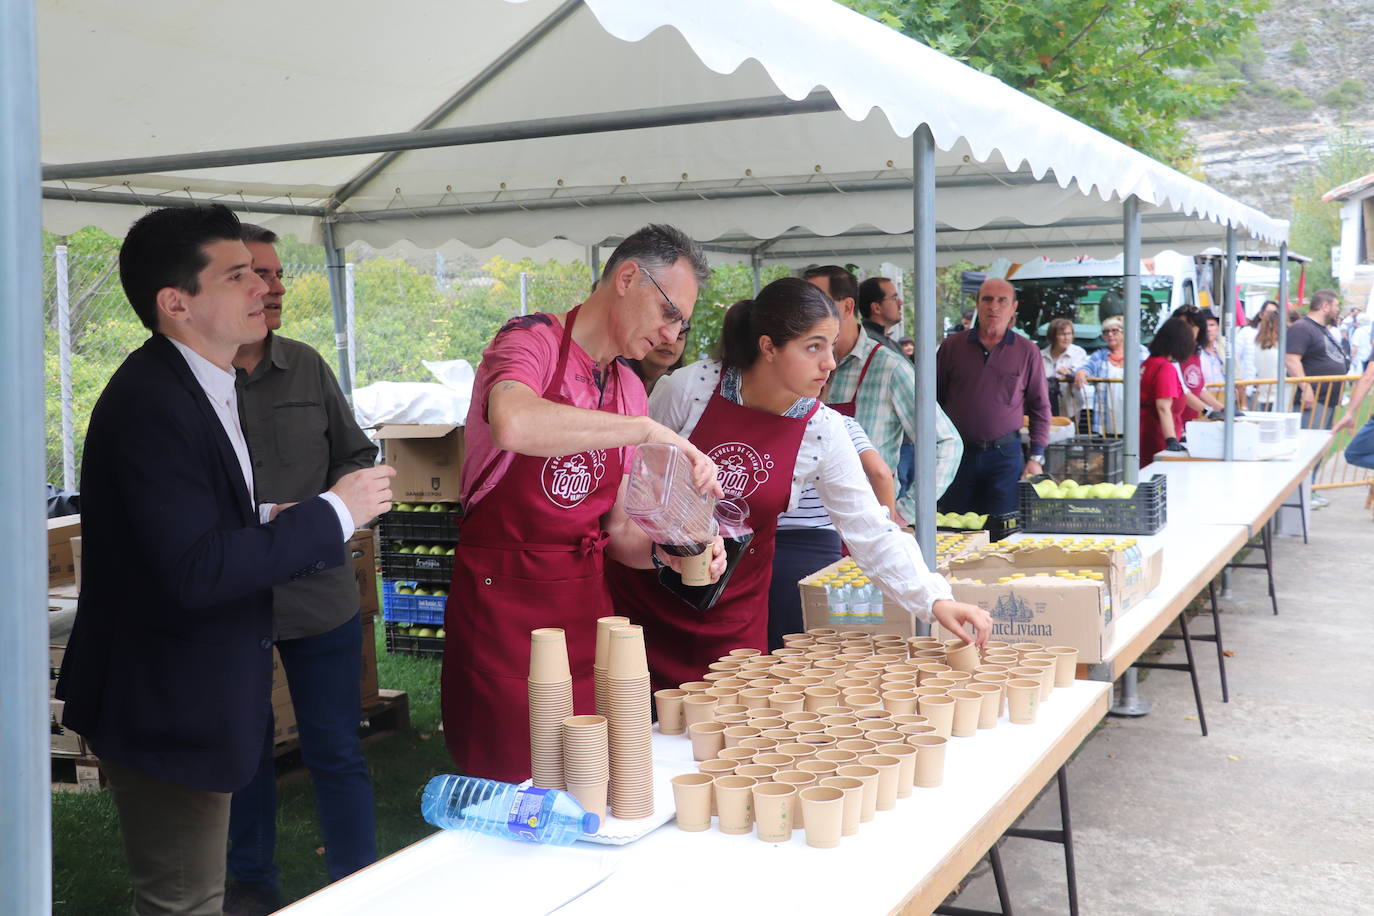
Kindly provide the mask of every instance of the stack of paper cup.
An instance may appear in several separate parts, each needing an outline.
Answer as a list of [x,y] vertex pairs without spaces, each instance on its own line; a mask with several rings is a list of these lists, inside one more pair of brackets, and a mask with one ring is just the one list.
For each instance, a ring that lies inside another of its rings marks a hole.
[[643,818],[653,814],[653,779],[650,692],[650,682],[642,629],[638,626],[620,626],[609,629],[606,680],[606,718],[608,722],[610,778],[610,805],[615,817],[627,819]]
[[598,617],[594,663],[594,685],[595,711],[597,715],[606,716],[605,687],[605,680],[609,643],[609,633],[612,628],[630,624],[629,618],[621,616]]
[[567,790],[575,797],[586,811],[604,819],[608,794],[609,770],[607,719],[598,715],[584,715],[565,718],[562,723],[564,772]]
[[563,720],[573,715],[572,683],[564,630],[557,628],[542,628],[531,631],[530,669],[528,681],[532,785],[541,788],[565,789],[563,750]]

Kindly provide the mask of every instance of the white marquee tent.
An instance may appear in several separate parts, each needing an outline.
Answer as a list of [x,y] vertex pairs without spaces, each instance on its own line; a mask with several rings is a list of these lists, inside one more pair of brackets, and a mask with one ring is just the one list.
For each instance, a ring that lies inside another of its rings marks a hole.
[[[92,223],[119,234],[149,206],[219,200],[276,228],[324,240],[336,267],[347,242],[488,245],[506,238],[531,247],[557,238],[591,246],[651,220],[674,222],[710,246],[740,256],[802,258],[809,252],[913,252],[925,332],[933,340],[933,269],[936,257],[1111,255],[1125,248],[1131,265],[1143,244],[1191,252],[1228,238],[1235,246],[1284,244],[1288,227],[999,83],[827,0],[489,0],[302,3],[161,1],[20,0],[0,8],[0,200],[0,252],[4,264],[37,263],[37,112],[41,117],[42,227],[61,233]],[[0,617],[0,636],[20,663],[0,667],[0,715],[27,727],[0,758],[0,792],[20,802],[0,835],[0,878],[26,913],[43,911],[48,898],[46,780],[33,769],[42,759],[39,625],[17,614]],[[33,353],[39,283],[34,270],[0,273],[0,339],[10,348],[1,362],[0,417],[14,440],[3,492],[27,507],[41,479],[41,356]],[[41,606],[36,545],[8,555],[3,581],[22,581],[14,608]],[[37,519],[27,508],[5,520],[13,544],[33,542]],[[918,388],[933,391],[933,359],[928,348],[918,358]],[[933,403],[918,397],[918,423],[933,428]]]

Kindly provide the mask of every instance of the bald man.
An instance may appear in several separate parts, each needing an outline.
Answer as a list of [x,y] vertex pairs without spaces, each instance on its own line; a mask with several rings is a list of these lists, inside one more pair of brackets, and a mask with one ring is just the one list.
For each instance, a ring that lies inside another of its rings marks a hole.
[[[938,403],[953,422],[963,441],[963,456],[955,478],[938,503],[939,511],[1005,514],[1017,510],[1017,480],[1043,473],[1044,451],[1048,442],[1051,412],[1041,356],[1034,344],[1011,330],[1018,305],[1013,287],[1005,279],[989,278],[979,287],[976,326],[953,334],[941,344],[936,356],[936,395]],[[1019,434],[1024,416],[1029,416],[1030,458],[1024,460]]]

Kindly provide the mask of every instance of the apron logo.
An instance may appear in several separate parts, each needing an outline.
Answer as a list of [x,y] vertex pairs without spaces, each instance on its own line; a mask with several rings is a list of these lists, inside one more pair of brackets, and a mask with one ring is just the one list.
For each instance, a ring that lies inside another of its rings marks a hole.
[[1195,364],[1184,367],[1185,385],[1191,390],[1199,388],[1203,383],[1203,378],[1201,368]]
[[578,506],[597,487],[605,474],[605,450],[597,450],[570,455],[550,457],[545,462],[541,476],[541,481],[546,497],[558,507],[568,509]]
[[767,481],[774,463],[768,454],[762,455],[748,444],[739,442],[728,442],[718,445],[709,451],[708,455],[718,465],[718,479],[727,499],[738,499],[748,497],[761,484]]

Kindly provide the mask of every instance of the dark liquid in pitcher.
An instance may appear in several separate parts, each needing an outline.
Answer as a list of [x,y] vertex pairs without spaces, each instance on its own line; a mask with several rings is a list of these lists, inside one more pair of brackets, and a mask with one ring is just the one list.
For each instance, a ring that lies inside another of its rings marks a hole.
[[699,543],[692,545],[671,545],[659,544],[659,549],[671,555],[681,557],[690,557],[697,556],[703,552],[707,547],[707,543]]

